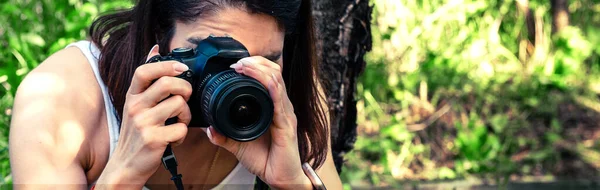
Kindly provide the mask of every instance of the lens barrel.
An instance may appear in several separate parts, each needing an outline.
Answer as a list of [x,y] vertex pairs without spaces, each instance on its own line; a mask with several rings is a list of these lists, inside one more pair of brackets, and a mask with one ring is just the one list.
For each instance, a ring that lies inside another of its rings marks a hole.
[[266,88],[255,79],[237,73],[233,70],[227,70],[216,75],[210,78],[200,96],[202,111],[207,123],[212,126],[221,133],[237,141],[251,141],[257,138],[266,132],[272,122],[274,107],[271,99]]

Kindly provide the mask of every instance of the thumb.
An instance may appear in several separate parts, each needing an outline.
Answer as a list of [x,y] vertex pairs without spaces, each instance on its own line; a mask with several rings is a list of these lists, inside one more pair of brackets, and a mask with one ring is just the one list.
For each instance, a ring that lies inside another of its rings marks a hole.
[[160,55],[159,52],[159,45],[157,44],[153,46],[150,51],[147,57],[146,63],[147,62],[151,59],[151,58],[155,56]]
[[237,157],[238,150],[240,149],[241,143],[232,139],[228,138],[225,136],[216,131],[211,125],[208,129],[207,127],[206,133],[209,139],[213,144],[224,148],[233,154]]

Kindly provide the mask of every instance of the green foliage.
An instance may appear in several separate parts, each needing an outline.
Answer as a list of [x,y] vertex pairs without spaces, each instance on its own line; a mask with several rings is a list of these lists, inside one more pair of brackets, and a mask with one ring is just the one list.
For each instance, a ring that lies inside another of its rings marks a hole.
[[8,157],[8,135],[12,103],[18,86],[26,74],[38,65],[51,54],[62,49],[68,44],[87,37],[87,31],[93,20],[101,12],[129,7],[133,4],[128,0],[114,0],[107,2],[96,0],[83,1],[75,0],[45,0],[33,1],[11,0],[1,0],[0,5],[0,44],[0,85],[0,121],[0,186],[11,183],[10,169]]
[[[591,138],[581,134],[566,134],[576,126],[586,125],[593,132],[595,124],[585,124],[584,119],[600,119],[598,92],[600,53],[600,6],[596,0],[569,1],[571,26],[551,35],[550,1],[530,0],[529,5],[538,25],[537,38],[528,40],[526,18],[517,10],[515,1],[466,0],[462,1],[370,0],[374,8],[372,28],[373,50],[366,57],[367,67],[358,85],[358,120],[360,134],[354,151],[347,155],[347,160],[342,177],[347,186],[361,186],[367,184],[383,186],[395,186],[399,180],[438,180],[464,178],[472,176],[495,179],[496,183],[504,184],[511,175],[563,175],[555,166],[563,161],[561,152],[575,152],[584,163],[594,166],[589,155],[597,155],[600,149],[598,137]],[[580,120],[567,118],[564,107],[569,107]],[[567,148],[562,143],[587,147],[585,151]],[[600,167],[592,167],[590,176],[599,176]],[[585,157],[580,152],[588,152]]]

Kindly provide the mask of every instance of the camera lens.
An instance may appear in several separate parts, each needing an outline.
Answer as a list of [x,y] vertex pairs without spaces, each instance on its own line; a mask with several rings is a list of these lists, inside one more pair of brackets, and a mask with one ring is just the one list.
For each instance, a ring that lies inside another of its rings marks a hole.
[[239,141],[250,141],[256,139],[267,131],[272,122],[274,106],[266,88],[256,80],[252,78],[238,74],[233,70],[228,70],[217,74],[208,80],[205,87],[202,91],[200,99],[202,111],[207,123],[212,126],[222,134],[232,139]]
[[256,99],[251,96],[244,96],[234,100],[231,107],[230,106],[229,118],[232,119],[233,123],[237,125],[242,130],[246,129],[259,120],[260,116],[260,105],[258,104]]

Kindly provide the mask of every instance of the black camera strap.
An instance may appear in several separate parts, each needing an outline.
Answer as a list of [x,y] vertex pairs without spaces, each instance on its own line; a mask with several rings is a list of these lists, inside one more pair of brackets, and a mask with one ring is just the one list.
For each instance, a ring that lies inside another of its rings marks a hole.
[[167,170],[171,173],[172,176],[171,179],[174,183],[176,186],[177,190],[183,190],[182,175],[177,173],[177,162],[174,154],[172,150],[171,145],[167,145],[167,148],[166,148],[164,153],[162,159],[163,164]]
[[[171,179],[174,183],[177,189],[178,190],[183,190],[184,188],[182,181],[182,175],[178,174],[177,167],[178,166],[177,161],[172,149],[171,145],[169,143],[166,148],[163,154],[162,158],[162,162],[164,166],[171,174]],[[171,118],[166,121],[167,126],[168,125],[173,124],[177,122],[177,118]]]

